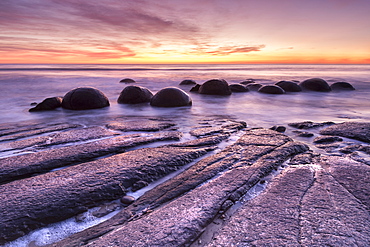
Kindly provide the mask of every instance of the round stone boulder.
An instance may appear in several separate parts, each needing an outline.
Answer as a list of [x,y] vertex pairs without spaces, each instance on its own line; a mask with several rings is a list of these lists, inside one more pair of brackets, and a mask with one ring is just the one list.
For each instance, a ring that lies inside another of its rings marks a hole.
[[76,88],[70,91],[63,97],[62,106],[63,108],[67,109],[76,110],[80,110],[93,109],[102,108],[110,105],[108,98],[99,90],[95,88],[89,87],[79,87],[81,88]]
[[150,105],[160,107],[174,107],[187,106],[192,105],[192,101],[189,95],[184,91],[178,88],[174,87],[168,87],[162,89],[155,94],[152,98],[150,102]]
[[245,80],[239,83],[245,85],[253,83],[257,83],[252,79],[249,79]]
[[63,98],[61,97],[50,97],[52,98],[47,98],[40,103],[38,104],[33,108],[29,109],[29,112],[44,111],[53,110],[57,108],[62,106],[62,102]]
[[262,86],[258,91],[258,92],[268,94],[284,94],[285,92],[282,88],[276,85],[265,85],[267,86]]
[[297,83],[290,81],[280,81],[274,84],[282,88],[286,92],[298,92],[302,91],[302,89]]
[[180,85],[196,85],[197,83],[193,80],[184,80],[180,82]]
[[129,78],[125,78],[125,79],[120,80],[120,83],[135,83],[135,80]]
[[327,92],[331,91],[331,89],[327,82],[324,80],[320,78],[310,78],[312,79],[308,79],[300,83],[301,88],[307,90],[312,91],[323,92]]
[[240,84],[230,84],[229,87],[232,92],[247,92],[249,91],[244,85]]
[[121,104],[134,104],[150,102],[151,98],[153,97],[153,93],[148,89],[144,87],[138,86],[127,86],[122,90],[118,99],[117,102]]
[[257,91],[264,85],[257,83],[249,83],[251,84],[247,84],[246,87],[249,91]]
[[338,82],[334,83],[330,86],[332,90],[338,91],[345,90],[343,91],[351,90],[355,90],[355,89],[350,83],[346,82]]
[[225,80],[221,79],[213,79],[207,81],[200,86],[199,91],[200,94],[217,95],[231,95],[232,92],[231,91],[228,84]]
[[200,86],[202,85],[199,84],[197,84],[191,88],[190,91],[191,92],[199,92]]

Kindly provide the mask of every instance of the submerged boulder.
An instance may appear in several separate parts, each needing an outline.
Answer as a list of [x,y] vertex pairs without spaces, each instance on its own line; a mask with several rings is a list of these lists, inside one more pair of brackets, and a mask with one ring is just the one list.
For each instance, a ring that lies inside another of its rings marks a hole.
[[244,85],[240,84],[233,84],[229,85],[230,90],[233,92],[247,92],[249,91]]
[[191,92],[198,92],[201,85],[199,84],[197,84],[191,88],[190,91]]
[[276,85],[282,88],[283,89],[285,90],[283,91],[290,92],[298,92],[302,91],[302,88],[296,83],[292,81],[280,81],[275,84]]
[[149,102],[153,96],[153,93],[148,89],[144,87],[138,86],[127,86],[122,90],[118,99],[117,102],[121,104],[133,104]]
[[312,79],[308,79],[300,83],[300,86],[304,89],[312,91],[323,92],[327,92],[331,91],[331,89],[327,82],[324,80],[320,78],[310,78]]
[[38,104],[34,107],[30,109],[29,108],[29,112],[43,111],[52,110],[53,110],[57,108],[62,106],[62,102],[63,98],[61,97],[50,97],[52,98],[47,98],[40,103]]
[[271,94],[284,94],[285,92],[282,88],[276,85],[267,85],[265,86],[261,86],[263,87],[259,88],[258,92],[262,93]]
[[180,85],[193,85],[197,84],[194,80],[190,80],[186,79],[188,80],[184,80],[180,82]]
[[240,84],[247,85],[253,83],[257,83],[252,79],[248,79],[246,80],[245,80],[241,82],[240,83]]
[[350,83],[346,82],[337,82],[335,83],[334,83],[329,87],[333,90],[338,91],[345,90],[343,91],[350,90],[355,90],[355,89]]
[[150,102],[151,106],[166,107],[172,107],[187,106],[192,105],[192,101],[189,95],[184,91],[178,88],[174,87],[168,87],[162,89],[155,94],[152,98]]
[[228,84],[225,80],[221,79],[213,79],[207,81],[200,86],[199,91],[200,94],[217,95],[231,95],[232,92],[231,91]]
[[249,83],[251,84],[247,84],[246,87],[249,91],[257,91],[264,85],[257,83]]
[[125,79],[120,80],[120,83],[135,83],[135,80],[129,78],[125,78]]
[[62,105],[63,108],[74,110],[78,110],[93,109],[102,108],[110,105],[108,98],[99,90],[95,88],[89,87],[79,87],[81,88],[77,88],[73,89],[66,94],[63,98]]

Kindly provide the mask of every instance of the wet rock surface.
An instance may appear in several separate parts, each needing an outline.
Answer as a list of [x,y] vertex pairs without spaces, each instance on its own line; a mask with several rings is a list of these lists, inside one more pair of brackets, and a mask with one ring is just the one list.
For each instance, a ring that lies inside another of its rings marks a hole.
[[160,107],[173,107],[188,106],[192,105],[192,100],[188,94],[184,91],[181,89],[174,87],[167,87],[169,88],[164,88],[159,91],[151,98],[150,105]]
[[232,92],[231,91],[228,84],[225,80],[221,79],[213,79],[205,82],[200,86],[199,91],[200,94],[217,95],[231,95]]
[[[308,121],[275,126],[270,129],[248,127],[245,122],[228,119],[207,119],[189,128],[179,129],[174,121],[156,118],[107,119],[105,126],[83,126],[71,123],[25,125],[19,125],[12,129],[7,126],[0,126],[0,133],[4,133],[0,142],[1,147],[17,146],[12,149],[1,150],[5,157],[0,159],[0,244],[8,242],[43,226],[69,218],[79,222],[84,221],[84,211],[93,208],[92,217],[103,217],[114,211],[115,215],[102,223],[72,235],[49,246],[275,246],[368,246],[370,239],[370,149],[368,143],[369,123],[352,122],[342,123],[316,123]],[[299,137],[301,133],[315,135],[315,138]],[[45,136],[49,136],[47,143],[39,142]],[[146,192],[140,196],[133,196],[142,190]],[[30,246],[38,243],[30,241]]]
[[150,102],[151,98],[153,97],[153,93],[148,89],[144,87],[138,86],[126,86],[121,92],[118,98],[117,102],[121,104],[133,104],[146,103]]
[[301,87],[296,83],[292,81],[280,81],[275,84],[280,87],[286,92],[298,92],[302,91]]
[[62,106],[62,102],[63,98],[61,97],[50,97],[52,98],[47,98],[40,103],[38,104],[34,107],[30,109],[29,108],[29,112],[43,111],[53,110],[57,108]]
[[323,79],[319,78],[313,78],[305,80],[298,85],[300,85],[302,89],[311,91],[322,92],[327,92],[331,91],[331,89],[327,82]]
[[[320,160],[317,164],[319,168],[309,165],[292,166],[288,168],[275,178],[268,188],[258,197],[244,204],[232,218],[226,222],[223,228],[218,232],[207,246],[269,246],[272,242],[278,246],[368,246],[370,239],[369,213],[368,209],[369,197],[365,198],[369,193],[369,187],[359,189],[356,180],[360,176],[364,181],[363,186],[368,185],[370,181],[369,176],[362,176],[370,173],[369,166],[349,160],[337,160],[333,157]],[[359,171],[364,172],[361,176]]]
[[339,123],[324,129],[320,131],[320,134],[325,135],[335,135],[345,137],[362,141],[369,143],[370,143],[370,123],[358,122],[346,122],[344,123]]
[[94,109],[106,107],[110,105],[108,98],[106,97],[104,93],[99,90],[95,88],[89,87],[81,87],[79,88],[75,88],[70,91],[63,97],[62,106],[64,108],[72,110],[79,110]]
[[258,92],[268,94],[284,94],[285,92],[282,88],[276,85],[265,85],[258,89]]

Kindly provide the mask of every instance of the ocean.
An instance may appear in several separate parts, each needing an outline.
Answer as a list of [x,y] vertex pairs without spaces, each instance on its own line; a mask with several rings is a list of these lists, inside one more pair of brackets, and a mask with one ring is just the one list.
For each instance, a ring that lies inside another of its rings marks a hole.
[[[249,127],[270,127],[274,125],[282,125],[292,122],[309,120],[314,121],[332,121],[336,122],[351,121],[370,121],[370,65],[102,65],[96,64],[82,65],[36,64],[32,65],[26,64],[22,65],[2,64],[0,68],[0,106],[0,123],[11,123],[29,120],[44,122],[51,121],[61,122],[76,121],[87,122],[103,120],[112,117],[128,117],[137,116],[160,117],[174,119],[179,126],[190,126],[205,118],[224,117],[245,121]],[[188,92],[192,86],[179,86],[180,82],[185,79],[191,79],[200,84],[210,79],[225,79],[229,84],[238,83],[247,79],[253,79],[260,84],[273,84],[281,80],[296,80],[300,81],[316,77],[323,78],[330,84],[340,81],[350,82],[356,89],[355,91],[327,92],[329,93],[308,92],[287,93],[283,95],[269,95],[256,92],[234,93],[230,96],[220,96],[202,95],[195,93],[189,93],[193,101],[193,105],[189,107],[163,108],[153,107],[148,104],[130,105],[117,104],[119,93],[129,84],[119,83],[122,78],[131,78],[135,80],[137,85],[146,87],[154,93],[165,87],[178,87]],[[71,89],[85,86],[94,87],[102,91],[110,100],[110,106],[102,109],[79,111],[73,111],[64,109],[42,112],[28,112],[31,103],[40,102],[48,97],[63,96]]]

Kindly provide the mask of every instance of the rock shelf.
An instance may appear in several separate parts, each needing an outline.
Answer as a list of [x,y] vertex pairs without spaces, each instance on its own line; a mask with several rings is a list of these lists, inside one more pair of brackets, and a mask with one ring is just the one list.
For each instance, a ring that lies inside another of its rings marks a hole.
[[[121,120],[108,120],[105,126],[82,126],[77,124],[37,125],[28,128],[20,125],[14,130],[3,127],[0,145],[22,151],[32,149],[34,153],[14,154],[0,160],[0,213],[0,244],[6,243],[46,225],[79,215],[89,209],[98,206],[103,209],[94,214],[99,216],[107,205],[113,205],[109,212],[119,209],[113,217],[97,225],[72,235],[48,246],[258,246],[370,246],[370,196],[369,123],[348,122],[344,123],[321,123],[305,122],[288,124],[286,134],[263,128],[248,128],[245,123],[233,120],[209,121],[193,127],[186,133],[172,121],[147,119],[147,122],[138,120],[132,122]],[[147,191],[138,198],[131,198],[129,205],[118,201],[128,192],[142,188],[178,170],[175,175]],[[301,142],[295,141],[297,129],[310,129],[315,138],[299,137]],[[247,200],[248,195],[259,184],[265,189],[257,196]],[[318,145],[333,145],[326,148],[316,149]],[[47,143],[37,141],[46,137],[50,139]],[[211,228],[214,221],[219,226]],[[228,142],[231,137],[237,141]],[[151,142],[151,146],[143,146]]]

